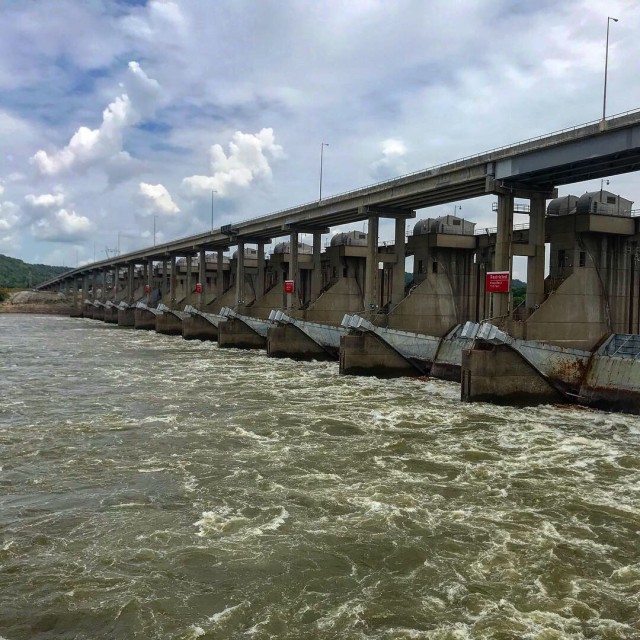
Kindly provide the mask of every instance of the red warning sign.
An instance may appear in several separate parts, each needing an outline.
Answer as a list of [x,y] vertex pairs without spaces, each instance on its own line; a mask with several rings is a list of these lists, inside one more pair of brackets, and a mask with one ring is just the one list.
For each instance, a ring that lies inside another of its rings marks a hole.
[[295,289],[295,282],[292,280],[285,280],[284,283],[284,292],[288,294],[294,293]]
[[502,271],[500,272],[487,272],[485,282],[485,291],[489,293],[508,293],[510,290],[510,275],[508,271]]

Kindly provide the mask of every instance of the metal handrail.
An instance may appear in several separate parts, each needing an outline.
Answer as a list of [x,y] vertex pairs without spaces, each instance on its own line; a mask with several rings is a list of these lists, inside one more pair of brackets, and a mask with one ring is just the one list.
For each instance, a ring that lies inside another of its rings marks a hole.
[[[530,213],[530,205],[522,203],[514,203],[514,213]],[[492,211],[498,211],[498,202],[492,202]]]
[[[455,160],[434,165],[389,179],[375,183],[353,190],[349,190],[334,194],[321,200],[315,200],[245,220],[242,224],[278,215],[307,206],[316,205],[346,195],[354,195],[372,188],[395,182],[402,179],[450,166],[476,158],[480,158],[504,150],[565,133],[601,123],[603,119],[597,119],[537,136],[494,148],[480,153],[461,157]],[[610,116],[606,121],[636,113],[640,113],[640,107]]]
[[[497,227],[488,228],[478,229],[475,230],[474,235],[488,235],[493,233],[497,233]],[[513,230],[526,230],[530,228],[529,223],[518,224],[513,226]]]
[[[455,160],[435,165],[386,180],[371,184],[354,190],[350,190],[334,194],[322,200],[315,200],[251,218],[242,221],[241,225],[267,219],[309,206],[317,206],[322,203],[327,203],[346,195],[356,195],[367,191],[373,188],[389,184],[421,174],[426,174],[445,167],[453,167],[463,162],[488,156],[504,150],[516,147],[547,138],[601,123],[603,119],[598,119],[529,138],[518,142],[500,146],[480,153],[461,157]],[[605,121],[609,121],[636,113],[640,114],[640,108],[636,108],[612,115]],[[181,241],[190,240],[196,241],[208,237],[213,232],[204,232],[199,234],[176,239]],[[42,286],[54,282],[61,277],[78,270],[79,266],[65,273],[38,286]],[[157,247],[159,250],[177,240],[172,240]],[[83,265],[83,269],[90,268],[91,264]]]

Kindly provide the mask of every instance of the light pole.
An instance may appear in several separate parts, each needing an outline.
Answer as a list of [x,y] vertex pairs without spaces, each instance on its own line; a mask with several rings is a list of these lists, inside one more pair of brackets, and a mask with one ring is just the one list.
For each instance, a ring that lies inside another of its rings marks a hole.
[[156,244],[156,214],[153,214],[153,245],[155,248]]
[[211,193],[211,230],[213,233],[214,225],[214,194],[217,193],[217,190],[212,190]]
[[453,215],[455,218],[457,214],[455,213],[459,210],[461,210],[462,206],[460,205],[454,205],[454,210]]
[[607,17],[607,27],[606,38],[605,59],[604,82],[603,107],[602,120],[604,123],[606,116],[606,106],[607,84],[608,59],[609,37],[610,22],[613,20],[614,22],[618,22],[618,18]]
[[322,199],[322,187],[323,165],[323,151],[325,146],[330,146],[328,145],[330,144],[322,142],[321,145],[320,169],[319,192],[319,201],[323,200]]

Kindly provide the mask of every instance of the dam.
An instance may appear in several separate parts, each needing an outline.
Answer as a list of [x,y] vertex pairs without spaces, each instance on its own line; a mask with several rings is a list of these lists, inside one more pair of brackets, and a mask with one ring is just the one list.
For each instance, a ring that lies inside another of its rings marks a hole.
[[[341,374],[393,376],[428,376],[461,382],[461,399],[513,404],[567,402],[640,413],[640,224],[632,202],[606,189],[558,198],[557,186],[638,170],[640,166],[640,112],[631,112],[332,197],[81,267],[40,286],[72,293],[76,315],[190,339],[216,340],[220,347],[263,349],[272,357],[338,361]],[[496,228],[485,230],[458,216],[419,217],[415,210],[488,194],[495,195]],[[516,255],[527,259],[527,299],[515,306],[509,285]],[[380,244],[379,223],[385,218],[395,220],[394,242]],[[330,235],[330,227],[366,220],[366,230]],[[531,222],[524,228],[513,227],[514,212],[527,214]],[[283,238],[266,257],[264,247],[274,239]],[[413,272],[407,279],[405,259],[413,257]],[[313,236],[310,245],[301,241],[302,233]]]

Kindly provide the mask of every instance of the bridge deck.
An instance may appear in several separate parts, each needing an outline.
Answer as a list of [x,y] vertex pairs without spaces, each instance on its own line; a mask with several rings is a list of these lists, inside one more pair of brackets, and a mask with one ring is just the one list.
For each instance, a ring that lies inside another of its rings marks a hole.
[[608,119],[604,128],[602,121],[596,121],[440,165],[387,181],[290,208],[221,228],[94,263],[68,272],[41,285],[46,287],[66,279],[99,269],[163,258],[171,254],[192,253],[202,248],[211,250],[231,247],[240,239],[250,242],[284,236],[296,229],[303,231],[322,230],[331,226],[361,221],[373,215],[414,217],[414,210],[483,195],[491,191],[487,181],[494,178],[507,188],[522,185],[529,188],[545,188],[591,178],[603,177],[640,169],[640,109]]

